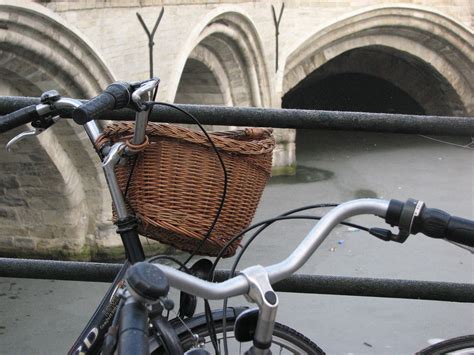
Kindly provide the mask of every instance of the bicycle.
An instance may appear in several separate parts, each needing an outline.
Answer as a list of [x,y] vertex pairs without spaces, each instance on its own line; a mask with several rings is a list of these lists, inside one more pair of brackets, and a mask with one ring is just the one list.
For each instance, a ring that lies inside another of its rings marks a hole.
[[[166,353],[208,354],[205,343],[211,343],[214,350],[218,348],[217,341],[222,339],[222,346],[226,347],[227,332],[236,339],[238,348],[245,342],[252,341],[248,354],[268,354],[272,345],[297,353],[319,354],[323,352],[316,344],[295,330],[275,322],[278,305],[278,297],[270,285],[286,278],[298,270],[320,245],[334,227],[349,217],[362,214],[375,215],[384,219],[390,225],[399,228],[399,234],[394,234],[388,229],[373,228],[367,231],[381,240],[403,243],[409,235],[421,232],[435,238],[445,238],[455,243],[474,247],[474,222],[457,217],[452,217],[444,212],[428,208],[421,201],[409,200],[405,203],[394,200],[363,199],[347,202],[336,207],[325,215],[287,259],[275,265],[249,267],[228,280],[218,284],[203,280],[203,276],[211,275],[215,267],[204,261],[187,270],[186,263],[179,266],[184,271],[164,265],[157,265],[146,262],[134,221],[127,208],[125,200],[115,175],[115,168],[120,159],[127,154],[126,143],[116,143],[99,151],[103,158],[103,168],[118,218],[118,232],[121,236],[126,252],[127,260],[86,327],[70,350],[69,354],[89,354],[108,353],[131,354]],[[130,105],[137,111],[133,143],[139,145],[145,140],[145,130],[151,106],[142,98],[146,96],[150,99],[160,80],[155,78],[144,82],[111,84],[101,95],[85,103],[74,99],[62,98],[54,91],[43,93],[40,104],[24,108],[3,117],[0,121],[0,134],[30,121],[36,130],[18,135],[7,144],[7,148],[26,136],[38,134],[52,126],[63,115],[72,115],[77,124],[82,124],[94,145],[101,131],[95,120],[107,109],[119,109]],[[204,315],[194,315],[193,297],[222,300],[238,295],[246,295],[250,300],[258,305],[258,309],[224,306],[222,310],[207,311]],[[174,306],[167,297],[170,286],[180,290],[185,299],[183,313],[189,317],[169,320],[166,314]],[[461,346],[465,349],[474,346],[471,337],[465,337],[460,341],[454,340],[438,344],[437,351],[444,351],[442,346]],[[259,224],[263,227],[288,216],[282,216]],[[428,354],[431,350],[427,349],[420,354]],[[192,276],[191,272],[202,277]]]

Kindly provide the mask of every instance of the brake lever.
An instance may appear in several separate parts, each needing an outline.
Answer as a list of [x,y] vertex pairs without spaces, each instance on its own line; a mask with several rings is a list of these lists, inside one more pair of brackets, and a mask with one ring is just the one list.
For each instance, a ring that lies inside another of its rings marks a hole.
[[38,135],[44,131],[44,129],[38,129],[37,127],[37,129],[26,131],[19,134],[10,140],[6,145],[6,150],[9,152],[11,152],[11,147],[18,142],[23,139],[32,136],[34,136]]
[[[25,131],[19,134],[10,140],[6,145],[6,149],[9,153],[10,152],[13,145],[26,138],[33,136],[37,136],[45,131],[48,128],[44,128],[38,127],[36,128],[31,130]],[[56,116],[51,118],[52,122],[48,127],[57,122],[60,118],[60,116]]]

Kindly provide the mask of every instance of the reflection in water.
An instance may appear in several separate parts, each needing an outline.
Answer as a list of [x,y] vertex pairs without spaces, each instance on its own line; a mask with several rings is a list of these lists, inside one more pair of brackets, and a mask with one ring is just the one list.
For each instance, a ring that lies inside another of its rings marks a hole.
[[323,181],[331,179],[335,174],[331,171],[300,165],[297,165],[295,174],[290,176],[275,176],[270,179],[269,184],[284,184],[307,183],[314,182]]
[[354,192],[354,198],[358,199],[363,198],[377,198],[378,196],[376,192],[372,190],[366,189],[359,189]]

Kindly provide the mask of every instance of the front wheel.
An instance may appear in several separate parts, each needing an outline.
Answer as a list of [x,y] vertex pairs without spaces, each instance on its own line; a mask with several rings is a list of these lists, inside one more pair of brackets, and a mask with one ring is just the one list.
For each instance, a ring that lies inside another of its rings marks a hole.
[[446,354],[465,355],[474,353],[474,335],[466,335],[442,341],[422,350],[417,353],[417,355],[437,355]]
[[[279,323],[275,323],[271,348],[272,354],[301,354],[316,355],[325,354],[323,350],[317,346],[314,342],[295,330],[289,327]],[[178,322],[174,323],[176,327],[183,348],[186,352],[195,345],[195,336],[197,335],[205,345],[206,349],[213,353],[213,348],[208,329],[204,316],[202,315],[185,320],[186,326],[180,326]],[[241,310],[229,309],[227,313],[226,327],[227,331],[228,353],[232,355],[243,354],[252,346],[252,342],[239,343],[234,337],[234,326],[237,315]],[[219,350],[223,353],[223,332],[222,311],[214,311],[213,316]],[[161,349],[150,344],[150,350],[158,350],[152,354],[164,354]]]
[[[324,353],[314,342],[295,330],[289,327],[279,323],[275,323],[275,327],[273,333],[271,350],[273,354],[305,354],[318,355]],[[242,354],[252,346],[252,342],[240,343],[234,339],[234,320],[228,320],[226,325],[227,331],[228,354]],[[192,329],[192,332],[204,340],[207,349],[212,351],[212,346],[207,325],[200,326],[202,327]],[[223,329],[222,320],[215,323],[218,346],[223,354]],[[193,346],[194,342],[189,333],[182,337],[182,344],[184,349],[187,350]]]

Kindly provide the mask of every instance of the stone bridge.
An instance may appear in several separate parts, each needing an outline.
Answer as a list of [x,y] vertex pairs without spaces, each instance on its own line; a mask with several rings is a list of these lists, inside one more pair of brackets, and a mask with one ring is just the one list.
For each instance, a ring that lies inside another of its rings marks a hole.
[[[275,25],[272,5],[278,20],[282,3],[274,1],[137,0],[45,1],[28,2],[0,0],[0,94],[37,96],[43,91],[54,88],[66,96],[89,98],[114,80],[139,80],[149,77],[148,40],[136,17],[137,11],[151,29],[162,8],[165,12],[154,39],[154,71],[162,80],[158,99],[163,101],[202,104],[368,111],[445,115],[474,115],[474,35],[474,3],[469,0],[393,1],[389,7],[376,0],[344,1],[319,1],[286,0],[280,22]],[[0,153],[0,253],[4,255],[26,255],[92,258],[101,254],[103,247],[117,243],[111,223],[110,202],[95,154],[82,130],[66,121],[36,139],[20,144],[13,154]],[[278,166],[294,163],[294,131],[279,132],[281,146],[274,156]],[[0,137],[2,146],[11,135]],[[278,51],[275,43],[278,32]]]

